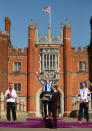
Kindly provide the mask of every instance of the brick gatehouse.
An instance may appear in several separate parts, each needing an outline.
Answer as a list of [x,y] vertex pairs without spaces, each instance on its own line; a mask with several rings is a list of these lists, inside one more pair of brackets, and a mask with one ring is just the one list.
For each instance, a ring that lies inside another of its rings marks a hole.
[[[57,84],[59,88],[60,98],[59,108],[58,112],[59,116],[69,116],[73,110],[76,110],[76,104],[75,99],[77,94],[80,87],[80,83],[84,81],[85,80],[90,80],[92,83],[92,18],[91,16],[90,22],[91,32],[91,36],[90,40],[89,45],[85,46],[83,52],[79,46],[77,52],[74,47],[71,46],[71,26],[67,18],[65,25],[61,25],[60,30],[61,33],[55,38],[53,34],[51,32],[51,28],[49,24],[48,27],[48,32],[44,38],[41,38],[41,35],[38,34],[38,25],[34,25],[33,21],[32,19],[28,27],[28,47],[23,49],[25,50],[23,51],[22,52],[21,48],[13,47],[12,42],[11,44],[10,34],[11,22],[10,20],[7,16],[5,19],[5,33],[1,29],[0,32],[0,92],[6,93],[5,92],[5,91],[8,87],[8,83],[10,80],[13,84],[13,85],[16,90],[19,97],[22,101],[26,103],[26,107],[25,111],[28,112],[30,116],[35,117],[41,117],[41,104],[40,97],[42,86],[40,82],[38,80],[35,72],[39,72],[43,80],[50,79],[51,79],[53,75],[55,70],[57,70],[55,84]],[[90,109],[92,109],[91,105],[90,104]]]

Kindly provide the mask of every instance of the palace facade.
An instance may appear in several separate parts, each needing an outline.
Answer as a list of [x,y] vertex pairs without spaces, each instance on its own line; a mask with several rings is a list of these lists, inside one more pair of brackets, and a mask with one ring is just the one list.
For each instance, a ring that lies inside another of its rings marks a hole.
[[[10,20],[7,16],[5,19],[5,33],[1,29],[0,32],[0,92],[6,93],[5,92],[8,87],[8,82],[12,82],[14,87],[15,88],[20,99],[24,102],[25,102],[26,107],[25,111],[32,117],[41,117],[42,106],[41,104],[40,95],[42,90],[42,86],[40,82],[38,80],[35,72],[39,72],[41,77],[45,82],[46,78],[51,80],[54,74],[54,71],[57,70],[56,75],[56,79],[55,84],[57,84],[59,88],[60,98],[59,107],[58,112],[59,116],[70,116],[71,112],[77,109],[73,106],[76,104],[77,100],[76,96],[80,87],[80,83],[88,79],[91,83],[92,81],[92,18],[91,16],[90,23],[91,35],[89,45],[85,46],[83,52],[79,46],[77,52],[73,46],[72,48],[71,41],[71,26],[67,19],[66,23],[60,27],[60,32],[61,32],[56,39],[52,33],[51,32],[51,28],[49,24],[48,27],[48,32],[43,39],[41,36],[38,32],[38,25],[34,25],[33,21],[32,19],[28,27],[28,47],[23,49],[25,50],[23,51],[22,52],[21,48],[14,48],[11,42],[10,36],[11,22]],[[90,105],[90,110],[92,109],[92,105]]]

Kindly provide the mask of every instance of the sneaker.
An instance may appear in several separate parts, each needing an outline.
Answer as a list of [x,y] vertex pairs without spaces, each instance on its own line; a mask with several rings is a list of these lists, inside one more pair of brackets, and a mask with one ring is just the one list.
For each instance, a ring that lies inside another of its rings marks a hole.
[[17,122],[15,121],[14,121],[15,123]]
[[47,117],[46,115],[46,119],[49,119],[48,115]]
[[78,120],[78,123],[82,123],[81,120]]
[[9,123],[11,121],[6,121]]
[[90,121],[91,120],[87,120],[88,124]]
[[43,118],[44,120],[48,118],[48,116],[44,116]]

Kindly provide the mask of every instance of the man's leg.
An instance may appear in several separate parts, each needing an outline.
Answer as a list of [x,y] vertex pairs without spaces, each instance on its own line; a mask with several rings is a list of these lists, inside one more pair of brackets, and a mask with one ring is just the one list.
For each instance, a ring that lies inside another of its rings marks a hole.
[[16,108],[15,103],[13,103],[11,104],[12,112],[13,120],[16,121]]
[[85,102],[84,105],[84,109],[85,117],[87,121],[89,120],[88,107],[88,102]]
[[53,121],[53,127],[56,128],[57,128],[57,109],[53,109],[52,113]]
[[11,106],[10,108],[10,102],[7,102],[7,120],[10,121],[10,110]]
[[83,103],[81,103],[80,106],[79,113],[78,120],[82,120],[81,119],[83,115]]
[[44,107],[44,111],[46,117],[47,115],[47,102],[45,100],[43,103]]
[[51,107],[49,106],[51,106],[49,101],[48,104],[48,108],[49,116],[51,116]]

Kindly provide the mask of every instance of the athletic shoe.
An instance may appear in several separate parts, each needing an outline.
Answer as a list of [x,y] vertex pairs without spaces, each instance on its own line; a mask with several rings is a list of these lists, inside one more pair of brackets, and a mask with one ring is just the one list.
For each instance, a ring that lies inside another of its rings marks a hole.
[[9,123],[11,121],[6,121]]
[[78,123],[82,123],[81,120],[78,120]]
[[87,120],[88,124],[90,121],[91,120]]
[[48,115],[47,117],[46,115],[46,119],[49,119]]

